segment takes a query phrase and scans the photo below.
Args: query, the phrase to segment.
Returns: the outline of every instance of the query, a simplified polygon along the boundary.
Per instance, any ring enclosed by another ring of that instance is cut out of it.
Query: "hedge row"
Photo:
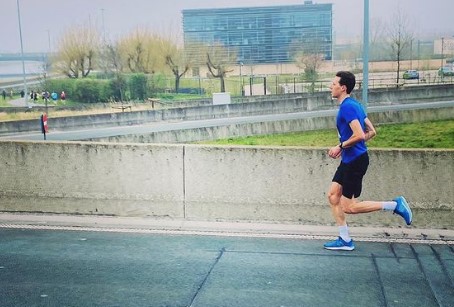
[[[143,100],[149,97],[154,97],[159,88],[163,88],[161,84],[163,79],[158,76],[148,76],[144,74],[135,74],[127,76],[121,75],[117,76],[113,76],[109,79],[96,79],[92,78],[74,79],[50,79],[46,81],[44,86],[46,91],[61,93],[63,90],[69,100],[84,103],[93,103],[113,101],[138,100]]]

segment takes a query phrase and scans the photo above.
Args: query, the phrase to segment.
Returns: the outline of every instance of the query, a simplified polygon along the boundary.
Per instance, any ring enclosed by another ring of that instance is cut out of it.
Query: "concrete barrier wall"
[[[454,86],[452,85],[441,85],[427,86],[407,87],[405,86],[397,88],[379,89],[372,89],[369,93],[369,98],[371,103],[384,103],[388,102],[392,103],[399,102],[414,102],[429,101],[450,100],[454,99]],[[356,91],[355,95],[357,95],[359,100],[363,97],[361,91]]]
[[[240,102],[227,105],[205,105],[207,100],[188,102],[188,106],[175,108],[141,111],[113,113],[83,116],[60,117],[56,118],[50,116],[48,122],[51,131],[71,130],[83,128],[128,125],[132,125],[165,120],[193,120],[217,118],[284,113],[289,113],[334,108],[336,104],[332,100],[328,91],[307,95],[300,95],[296,94],[290,95],[262,96],[245,98]],[[426,86],[394,88],[390,89],[371,90],[369,96],[369,104],[419,101],[448,100],[454,99],[454,86]],[[0,134],[34,131],[41,131],[39,118],[35,120],[0,122]],[[355,94],[361,100],[361,94],[358,90]]]
[[[331,219],[326,200],[326,192],[339,161],[328,158],[326,149],[226,147],[198,147],[188,146],[186,150],[185,160],[186,196],[186,210],[188,219],[226,219],[271,220],[295,222],[302,221],[309,223],[330,223]],[[454,194],[451,183],[453,178],[454,164],[454,151],[372,150],[371,155],[371,167],[365,181],[363,198],[375,200],[387,200],[404,193],[414,209],[421,208],[436,210],[443,208],[452,218],[453,202],[451,198]],[[428,223],[420,217],[420,225]],[[360,219],[371,216],[354,216]],[[452,225],[452,220],[447,223]]]
[[[0,179],[1,194],[4,198],[1,202],[2,210],[74,213],[112,214],[127,215],[168,215],[178,217],[183,216],[182,206],[183,200],[183,169],[182,148],[178,146],[142,146],[65,143],[18,143],[0,142],[0,162],[2,175]]]
[[[326,198],[326,191],[339,161],[328,158],[326,148],[246,147],[230,147],[187,145],[161,145],[58,142],[0,142],[0,163],[2,175],[0,179],[0,211],[119,215],[124,216],[151,216],[199,220],[245,220],[314,223],[331,223]],[[453,227],[452,220],[454,209],[454,190],[452,185],[454,173],[454,150],[371,150],[371,167],[365,182],[363,197],[368,199],[387,200],[401,194],[405,195],[415,210],[429,209],[449,219],[444,225],[440,219],[423,220],[422,215],[417,226],[426,226],[432,223],[444,227]],[[366,215],[355,222],[367,222],[371,215]],[[389,221],[374,220],[383,225]]]
[[[143,111],[99,114],[93,115],[49,118],[48,122],[50,130],[57,131],[70,130],[84,128],[129,125],[136,125],[151,122],[181,120],[194,120],[243,116],[267,114],[280,113],[300,112],[308,110],[313,103],[312,100],[317,101],[321,100],[319,95],[313,98],[289,97],[284,100],[270,100],[251,103],[245,103],[222,105],[187,107]],[[37,118],[36,120],[31,120],[4,122],[0,122],[0,133],[10,133],[32,131],[40,131],[40,122]],[[324,100],[332,101],[324,94],[323,102]]]
[[[335,111],[332,116],[325,116],[295,119],[289,120],[267,121],[249,123],[233,124],[221,126],[196,128],[175,130],[169,131],[155,132],[144,134],[124,135],[91,139],[89,141],[111,142],[122,143],[126,142],[133,143],[185,143],[209,140],[226,139],[232,137],[248,136],[295,132],[314,130],[335,128]],[[448,119],[454,118],[454,107],[447,107],[445,108],[399,110],[380,112],[372,112],[367,114],[374,124],[423,122],[426,121]]]

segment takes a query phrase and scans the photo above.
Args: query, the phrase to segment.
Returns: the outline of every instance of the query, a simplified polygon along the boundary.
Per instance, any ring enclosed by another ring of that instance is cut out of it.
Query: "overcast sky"
[[[304,0],[170,0],[19,0],[24,52],[48,51],[49,47],[49,38],[52,51],[56,50],[56,43],[67,27],[91,23],[98,26],[101,31],[103,24],[107,38],[114,39],[139,27],[161,32],[181,32],[181,10],[196,8],[215,8],[302,4]],[[389,21],[398,5],[409,19],[417,37],[432,34],[436,36],[454,36],[454,0],[369,0],[371,25],[373,20],[379,20],[383,24]],[[314,0],[313,3],[333,3],[333,24],[335,36],[339,38],[348,37],[361,37],[363,21],[363,0]],[[20,52],[20,45],[17,0],[0,0],[0,52]]]

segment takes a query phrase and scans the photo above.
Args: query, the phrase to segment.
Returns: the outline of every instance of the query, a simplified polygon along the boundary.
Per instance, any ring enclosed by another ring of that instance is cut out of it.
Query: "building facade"
[[[262,7],[227,8],[221,9],[193,9],[183,10],[183,26],[185,47],[190,48],[191,43],[201,43],[209,45],[222,44],[237,55],[238,63],[250,64],[283,63],[293,62],[295,53],[301,51],[308,53],[322,54],[326,60],[331,60],[333,47],[332,26],[332,4],[313,4],[311,0],[299,5],[289,5]]]

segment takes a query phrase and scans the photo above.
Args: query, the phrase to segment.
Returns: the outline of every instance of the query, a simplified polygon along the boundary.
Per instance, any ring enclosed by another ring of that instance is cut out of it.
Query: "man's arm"
[[[350,126],[353,132],[352,136],[347,140],[343,142],[336,146],[332,147],[329,151],[329,156],[332,158],[336,158],[340,157],[342,149],[350,147],[362,140],[367,141],[371,139],[376,135],[376,131],[371,121],[367,117],[365,120],[365,133],[363,130],[359,120],[356,119],[350,122]]]
[[[356,143],[362,140],[365,140],[366,137],[364,132],[359,121],[360,120],[355,119],[350,122],[350,126],[353,132],[352,136],[348,139],[333,147],[329,150],[329,156],[332,158],[337,158],[341,156],[342,149],[347,148],[352,146]]]
[[[365,134],[365,141],[367,141],[371,139],[376,136],[376,131],[371,121],[367,118],[365,120],[366,131]]]
[[[376,135],[376,131],[371,121],[367,118],[365,118],[365,130],[364,132],[359,122],[359,120],[354,120],[350,122],[350,126],[353,132],[352,136],[341,144],[343,148],[350,147],[354,145],[356,143],[363,140],[367,141],[371,139]]]
[[[339,145],[341,148],[346,148],[351,147],[358,142],[366,139],[366,137],[365,133],[362,128],[360,122],[356,119],[351,121],[349,125],[353,132],[350,138],[343,142]]]

